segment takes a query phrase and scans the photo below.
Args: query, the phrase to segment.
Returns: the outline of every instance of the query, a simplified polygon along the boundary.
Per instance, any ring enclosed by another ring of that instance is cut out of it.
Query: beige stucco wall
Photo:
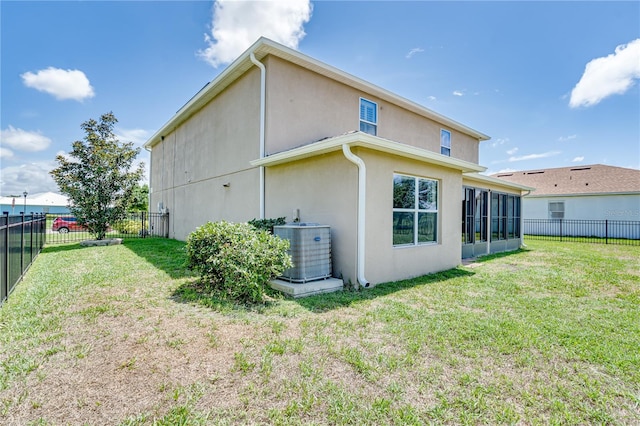
[[[336,152],[282,165],[266,168],[265,212],[267,217],[286,217],[288,222],[292,220],[293,209],[300,209],[300,221],[324,224],[331,226],[333,275],[344,279],[345,282],[356,283],[357,229],[357,167],[345,159],[341,152]]]
[[[256,67],[238,80],[180,126],[166,135],[163,141],[152,148],[151,205],[154,209],[160,201],[170,211],[170,237],[183,240],[197,227],[208,221],[226,220],[245,221],[259,216],[259,171],[248,163],[259,157],[259,116],[260,74]],[[227,182],[230,186],[224,187]]]
[[[360,96],[378,104],[378,131],[377,136],[440,153],[440,129],[450,130],[452,134],[452,157],[476,163],[478,159],[479,144],[478,140],[429,119],[341,83],[272,56],[268,56],[263,61],[267,68],[267,106],[266,147],[267,154],[279,152],[316,141],[323,138],[336,136],[351,131],[359,129],[359,108]]]
[[[422,275],[455,267],[460,263],[460,189],[462,184],[461,172],[389,155],[362,148],[353,148],[352,152],[364,160],[367,172],[366,219],[366,247],[365,276],[372,285]],[[268,217],[286,216],[290,221],[293,209],[300,209],[302,221],[329,224],[332,229],[332,242],[334,275],[354,284],[357,280],[357,225],[358,169],[356,165],[346,160],[341,151],[334,153],[267,168],[266,212]],[[393,247],[392,236],[393,173],[400,173],[439,180],[438,244],[408,247]]]
[[[419,276],[456,267],[460,262],[461,243],[460,238],[460,200],[459,196],[462,180],[460,171],[388,155],[365,149],[355,149],[352,151],[363,159],[367,167],[367,194],[366,277],[374,284]],[[438,180],[439,193],[438,218],[438,243],[404,247],[394,247],[392,227],[393,221],[393,173],[397,173]]]

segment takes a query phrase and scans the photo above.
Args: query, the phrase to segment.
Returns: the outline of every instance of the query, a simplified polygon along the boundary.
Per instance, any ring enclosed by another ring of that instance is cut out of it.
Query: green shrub
[[[273,234],[273,230],[274,226],[280,226],[286,224],[286,217],[278,217],[280,218],[264,219],[254,219],[248,222],[252,226],[259,230],[263,230]]]
[[[114,223],[112,227],[117,231],[121,233],[128,234],[138,234],[143,230],[142,224],[140,220],[130,219],[125,219]],[[145,229],[147,226],[147,221],[145,221]]]
[[[268,281],[280,275],[283,271],[292,266],[291,258],[288,254],[289,242],[245,223],[223,222],[209,222],[198,228],[188,236],[186,245],[188,266],[200,274],[202,283],[222,297],[236,301],[256,303],[264,301]]]

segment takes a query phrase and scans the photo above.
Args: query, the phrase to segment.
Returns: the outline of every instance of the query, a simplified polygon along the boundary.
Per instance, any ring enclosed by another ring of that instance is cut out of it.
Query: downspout
[[[366,169],[364,161],[360,158],[352,153],[348,144],[342,144],[343,155],[351,162],[357,165],[358,169],[358,188],[357,241],[357,280],[360,286],[365,287],[369,287],[370,283],[364,276],[365,262],[365,223],[366,213],[365,209],[366,205]]]
[[[260,141],[259,143],[260,147],[259,158],[264,158],[265,152],[265,130],[266,98],[266,70],[264,65],[257,60],[253,52],[250,52],[250,60],[259,68],[261,73],[260,104],[260,136],[259,134]],[[264,166],[259,166],[259,191],[260,219],[265,219],[265,170]]]

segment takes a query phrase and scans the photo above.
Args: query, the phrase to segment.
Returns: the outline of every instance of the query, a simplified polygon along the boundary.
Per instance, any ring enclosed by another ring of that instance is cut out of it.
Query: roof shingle
[[[640,170],[596,164],[583,166],[519,171],[493,174],[492,177],[536,188],[531,194],[533,196],[614,193],[629,193],[640,192]]]

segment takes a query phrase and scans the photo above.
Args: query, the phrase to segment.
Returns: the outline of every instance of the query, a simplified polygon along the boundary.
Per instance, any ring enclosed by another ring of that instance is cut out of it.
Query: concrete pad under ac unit
[[[294,283],[279,279],[272,280],[268,283],[271,287],[287,295],[297,298],[309,296],[324,293],[328,293],[338,291],[342,291],[344,287],[343,281],[334,277],[321,280],[313,281],[302,283]]]

